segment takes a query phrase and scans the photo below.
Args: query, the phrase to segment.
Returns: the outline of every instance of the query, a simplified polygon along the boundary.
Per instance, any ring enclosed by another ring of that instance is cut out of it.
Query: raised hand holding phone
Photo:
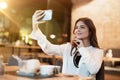
[[[35,12],[32,17],[33,30],[34,30],[38,29],[38,25],[37,27],[35,26],[41,23],[43,23],[47,21],[52,19],[52,10],[39,10],[35,11]]]
[[[34,25],[35,24],[44,23],[41,21],[42,19],[45,15],[43,10],[39,10],[35,11],[35,12],[32,17],[32,21]]]

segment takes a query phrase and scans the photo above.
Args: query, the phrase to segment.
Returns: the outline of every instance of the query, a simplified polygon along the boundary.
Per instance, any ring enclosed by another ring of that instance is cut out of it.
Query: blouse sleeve
[[[66,44],[59,45],[55,45],[49,42],[44,34],[38,29],[36,31],[32,31],[32,33],[30,35],[31,38],[37,40],[38,44],[45,53],[51,55],[61,55],[62,57],[62,54],[66,47]]]
[[[90,51],[86,48],[85,47],[81,47],[79,50],[82,57],[81,60],[82,63],[85,64],[87,69],[90,73],[91,74],[96,74],[99,70],[101,66],[103,59],[103,50],[101,49],[96,49],[96,48]]]

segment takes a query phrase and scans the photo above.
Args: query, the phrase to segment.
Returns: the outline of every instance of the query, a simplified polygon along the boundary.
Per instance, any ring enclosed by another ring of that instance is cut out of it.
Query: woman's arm
[[[81,47],[79,50],[81,55],[82,55],[81,61],[83,65],[84,64],[85,64],[87,69],[90,73],[91,74],[96,74],[99,70],[101,66],[103,59],[103,50],[99,49],[94,48],[96,49],[92,48],[91,51],[84,47]]]
[[[48,41],[46,37],[41,31],[38,26],[38,24],[42,23],[44,22],[40,20],[44,17],[44,12],[40,10],[37,10],[34,14],[32,18],[32,22],[33,30],[31,34],[30,35],[30,36],[32,39],[37,40],[39,45],[44,52],[50,54],[55,54],[62,55],[62,54],[64,50],[66,45],[65,44],[63,45],[56,45],[52,44]]]
[[[37,40],[38,44],[44,52],[48,54],[51,54],[54,55],[52,54],[57,55],[62,55],[63,52],[67,45],[65,44],[59,45],[55,45],[49,42],[46,37],[40,30],[39,28],[38,30],[34,31],[33,30],[30,36],[31,38]]]

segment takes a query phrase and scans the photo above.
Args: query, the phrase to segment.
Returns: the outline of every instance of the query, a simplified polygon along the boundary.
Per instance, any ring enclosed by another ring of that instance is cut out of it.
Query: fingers
[[[40,12],[43,13],[45,11],[41,10],[36,10],[34,14],[34,15],[40,13]]]
[[[80,42],[75,40],[74,42],[77,46],[80,45]]]
[[[42,13],[42,14],[37,15],[37,16],[36,20],[39,21],[46,15]]]
[[[33,22],[33,24],[38,24],[44,22],[42,20],[45,15],[43,10],[39,10],[35,11],[35,12],[32,18]]]
[[[78,48],[79,47],[83,47],[84,45],[82,40],[77,38],[78,37],[73,37],[73,38],[72,42],[76,44]]]
[[[45,16],[44,11],[38,10],[34,13],[33,17],[37,20],[40,20]]]
[[[44,14],[44,11],[39,10],[41,11],[36,11],[34,15],[36,15],[36,17],[38,17]]]
[[[80,40],[74,37],[73,42],[77,45],[81,44],[80,43]]]

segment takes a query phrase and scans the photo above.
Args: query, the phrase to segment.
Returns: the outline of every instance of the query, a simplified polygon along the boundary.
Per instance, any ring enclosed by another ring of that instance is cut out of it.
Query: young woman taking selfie
[[[67,44],[56,45],[49,42],[45,36],[38,27],[39,24],[43,22],[42,19],[45,16],[44,11],[40,10],[37,10],[34,14],[32,18],[32,19],[33,30],[30,36],[32,37],[30,38],[37,40],[38,43],[41,48],[46,54],[53,55],[58,55],[62,56],[63,60],[62,71],[62,73],[66,74],[75,75],[83,76],[87,77],[91,76],[95,78],[95,77],[101,66],[103,58],[103,50],[99,48],[99,46],[97,40],[96,33],[96,29],[91,19],[87,18],[88,17],[83,18],[79,18],[75,23],[74,30],[73,29],[74,36],[71,42],[65,43]]]

